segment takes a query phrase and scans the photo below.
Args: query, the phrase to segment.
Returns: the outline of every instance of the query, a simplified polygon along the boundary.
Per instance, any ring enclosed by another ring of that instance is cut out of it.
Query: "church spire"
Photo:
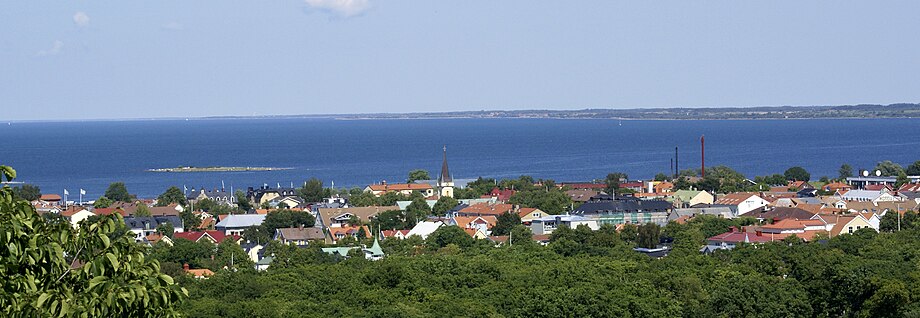
[[[444,152],[443,157],[443,161],[441,170],[438,182],[441,184],[452,182],[452,178],[449,172],[446,154],[446,144],[443,149]]]

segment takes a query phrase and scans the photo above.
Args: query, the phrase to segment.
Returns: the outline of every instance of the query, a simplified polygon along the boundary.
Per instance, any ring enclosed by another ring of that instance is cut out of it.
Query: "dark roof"
[[[175,227],[184,228],[182,218],[177,216],[165,216],[143,217],[130,216],[124,218],[126,226],[130,229],[143,229],[148,228],[145,224],[149,224],[149,230],[150,229],[155,229],[159,224],[166,223],[170,223]]]
[[[781,207],[777,207],[772,210],[763,212],[757,210],[744,214],[746,216],[753,216],[761,219],[770,220],[796,219],[798,220],[809,219],[814,216],[814,213],[799,208]]]
[[[669,212],[673,205],[669,202],[661,200],[643,200],[633,197],[619,197],[613,198],[605,193],[591,198],[591,200],[584,203],[574,210],[572,214],[592,214],[615,213],[651,212]]]

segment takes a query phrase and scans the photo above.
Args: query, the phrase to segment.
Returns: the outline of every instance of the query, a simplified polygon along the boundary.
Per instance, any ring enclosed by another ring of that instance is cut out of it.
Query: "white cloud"
[[[183,30],[184,26],[182,24],[175,21],[171,21],[167,23],[166,23],[161,26],[163,29],[170,30]]]
[[[84,27],[88,25],[90,21],[90,18],[85,12],[79,11],[73,15],[73,20],[75,24],[79,27]]]
[[[36,54],[40,56],[55,55],[59,53],[60,53],[64,46],[63,42],[59,40],[55,40],[51,48],[47,50],[41,50]]]
[[[354,16],[360,14],[370,8],[369,0],[304,0],[311,7],[336,13],[346,17]]]

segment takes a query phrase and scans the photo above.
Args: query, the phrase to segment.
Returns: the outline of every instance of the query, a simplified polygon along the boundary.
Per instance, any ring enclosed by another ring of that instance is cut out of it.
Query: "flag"
[[[69,193],[67,189],[64,189],[64,195],[69,195]]]
[[[84,189],[80,189],[80,194],[82,195],[86,195],[86,191]]]

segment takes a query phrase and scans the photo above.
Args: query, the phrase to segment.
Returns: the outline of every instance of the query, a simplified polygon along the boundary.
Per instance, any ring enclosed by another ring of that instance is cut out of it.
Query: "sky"
[[[920,1],[526,1],[520,0],[460,1],[346,0],[56,1],[32,0],[0,2],[0,120],[93,119],[262,115],[479,110],[619,108],[880,104],[920,101],[920,41],[916,41],[920,30]]]

